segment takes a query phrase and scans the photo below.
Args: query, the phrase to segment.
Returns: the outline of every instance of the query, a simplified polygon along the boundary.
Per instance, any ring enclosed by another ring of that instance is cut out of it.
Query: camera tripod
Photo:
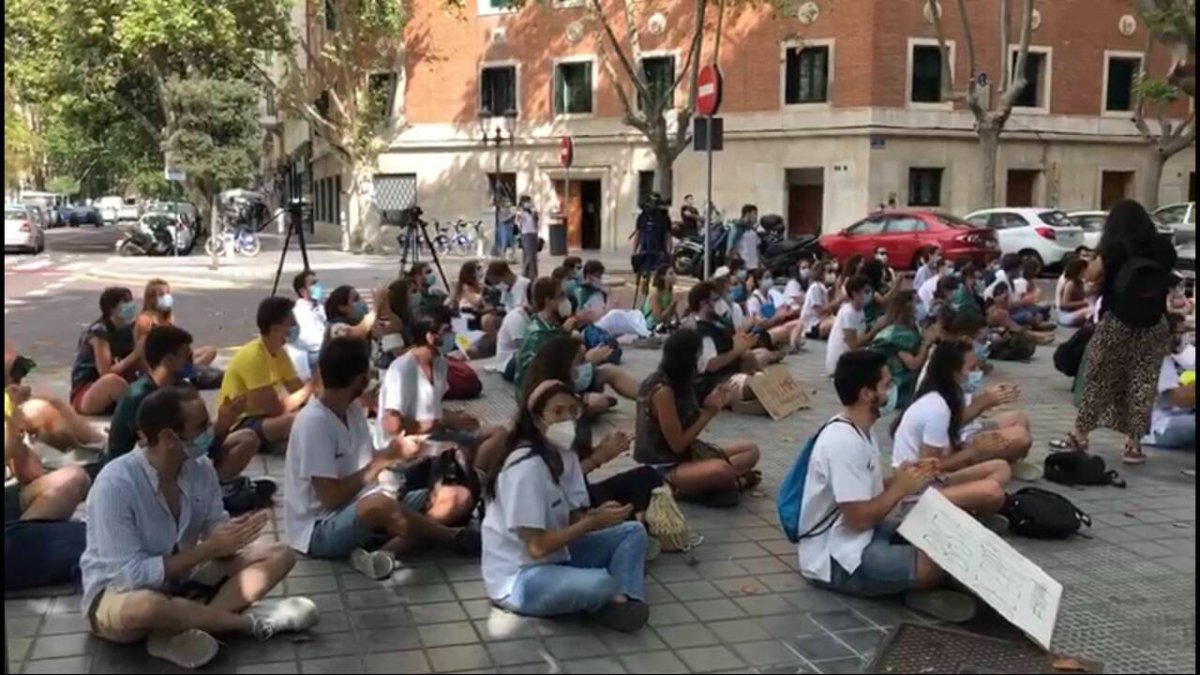
[[[286,212],[288,216],[287,230],[272,288],[272,297],[277,294],[278,287],[293,235],[297,237],[305,271],[311,270],[304,234],[304,213],[305,205],[299,200],[295,200],[289,206]],[[281,216],[285,211],[280,211],[272,220]],[[268,221],[264,226],[268,225],[272,221]]]
[[[414,207],[401,226],[401,232],[396,238],[400,254],[400,267],[401,275],[407,274],[407,270],[412,266],[422,262],[421,257],[421,248],[427,248],[432,262],[438,272],[448,293],[451,289],[436,250],[427,232],[427,223],[421,219],[422,212]]]

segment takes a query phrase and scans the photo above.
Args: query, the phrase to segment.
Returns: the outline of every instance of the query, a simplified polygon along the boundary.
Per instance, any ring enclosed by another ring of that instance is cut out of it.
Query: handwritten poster
[[[956,506],[936,490],[926,490],[899,528],[899,533],[1006,619],[1019,628],[1045,649],[1049,649],[1063,589],[1062,585],[963,510]]]
[[[799,410],[809,408],[811,404],[809,391],[794,378],[786,366],[777,364],[769,367],[749,379],[749,386],[768,413],[775,420],[780,420]]]

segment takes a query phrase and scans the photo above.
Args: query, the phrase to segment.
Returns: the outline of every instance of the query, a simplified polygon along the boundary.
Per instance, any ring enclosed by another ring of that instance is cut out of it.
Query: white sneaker
[[[350,557],[350,563],[353,568],[368,578],[374,580],[382,580],[391,576],[395,568],[395,559],[388,553],[382,550],[370,552],[358,547],[353,551]]]
[[[304,597],[290,597],[281,599],[271,599],[259,601],[244,612],[252,618],[254,636],[261,641],[265,641],[281,632],[289,632],[304,631],[316,625],[319,619],[319,612],[314,602]]]
[[[147,651],[150,656],[164,660],[186,669],[197,669],[207,664],[218,654],[219,648],[217,640],[207,633],[198,629],[191,629],[180,633],[170,635],[159,633],[152,633],[148,638],[146,644]]]

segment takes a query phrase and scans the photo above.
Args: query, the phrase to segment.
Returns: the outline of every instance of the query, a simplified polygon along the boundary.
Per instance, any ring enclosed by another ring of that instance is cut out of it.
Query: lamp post
[[[494,249],[499,243],[500,229],[501,225],[500,214],[501,180],[501,161],[502,149],[506,140],[509,147],[513,147],[515,143],[514,136],[511,129],[505,130],[506,123],[512,116],[506,114],[502,119],[503,123],[497,125],[491,135],[484,133],[483,142],[485,147],[490,145],[495,148],[494,157],[494,178],[492,188],[494,215],[494,236],[498,239],[494,244]],[[502,252],[496,251],[507,256],[507,250]]]

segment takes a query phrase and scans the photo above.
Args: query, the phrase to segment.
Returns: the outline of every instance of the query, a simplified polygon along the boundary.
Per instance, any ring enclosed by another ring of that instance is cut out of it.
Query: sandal
[[[1127,443],[1125,447],[1124,453],[1122,458],[1122,462],[1128,465],[1140,465],[1145,463],[1147,459],[1146,455],[1140,447]]]

